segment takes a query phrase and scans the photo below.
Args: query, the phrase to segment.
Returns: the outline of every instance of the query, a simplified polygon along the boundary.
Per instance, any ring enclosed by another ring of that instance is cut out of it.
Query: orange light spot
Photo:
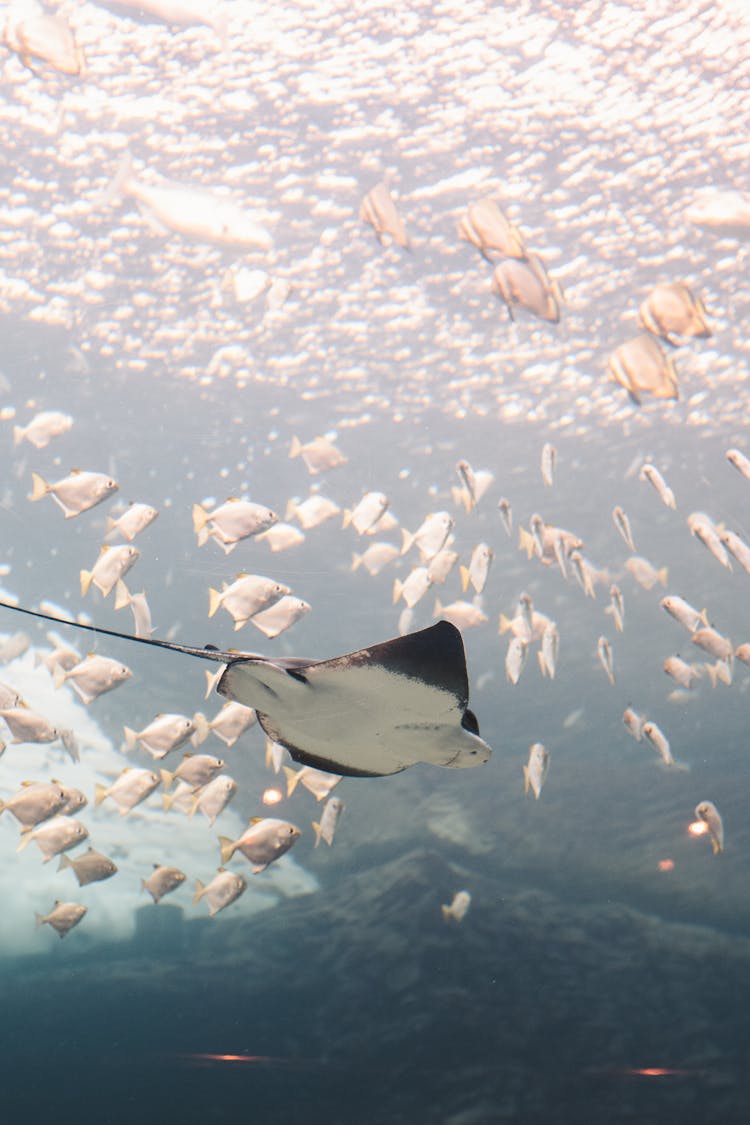
[[[282,800],[282,792],[276,788],[268,788],[263,792],[262,800],[265,805],[274,805],[278,803]]]
[[[685,1070],[674,1068],[648,1067],[646,1068],[633,1068],[625,1072],[633,1076],[654,1077],[675,1076],[688,1074]]]
[[[674,860],[670,858],[666,858],[658,861],[658,869],[663,872],[667,872],[673,870],[675,866]]]
[[[688,828],[689,833],[694,836],[702,836],[708,832],[708,826],[702,819],[691,823]]]

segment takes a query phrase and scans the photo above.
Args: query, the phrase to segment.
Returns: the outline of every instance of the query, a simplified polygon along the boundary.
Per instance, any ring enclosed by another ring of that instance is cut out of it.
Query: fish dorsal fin
[[[21,782],[22,787],[26,787],[35,785],[37,783],[33,781],[29,780],[25,780]]]
[[[226,868],[222,866],[217,869],[217,873],[224,873],[226,872]]]
[[[249,824],[250,825],[256,824],[261,822],[264,818],[263,817],[255,816],[250,819]]]

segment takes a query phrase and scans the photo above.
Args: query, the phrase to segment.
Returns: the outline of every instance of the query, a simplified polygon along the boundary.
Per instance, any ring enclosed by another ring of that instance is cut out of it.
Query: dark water
[[[750,639],[749,575],[724,569],[687,530],[687,514],[699,510],[750,539],[749,483],[725,461],[729,446],[748,450],[747,244],[698,230],[683,215],[697,191],[748,187],[748,17],[742,5],[693,3],[655,16],[647,5],[539,3],[519,5],[412,5],[395,11],[334,3],[306,8],[230,4],[228,46],[210,27],[167,28],[85,3],[63,5],[90,62],[87,75],[76,80],[2,56],[0,130],[6,161],[0,196],[0,561],[12,568],[2,583],[26,606],[47,598],[108,628],[130,631],[130,617],[96,595],[81,598],[78,572],[97,558],[111,504],[66,521],[51,500],[29,504],[32,470],[53,481],[76,467],[113,473],[122,500],[145,500],[160,509],[128,584],[147,591],[157,637],[325,659],[398,634],[392,588],[418,561],[413,550],[373,578],[350,565],[363,543],[337,519],[309,531],[301,548],[277,554],[250,540],[226,557],[212,544],[197,549],[190,518],[194,503],[243,494],[283,512],[313,487],[348,508],[370,489],[384,490],[402,527],[414,531],[429,511],[449,510],[462,563],[481,540],[496,552],[482,604],[488,622],[464,632],[473,710],[494,756],[481,770],[445,770],[422,764],[393,777],[340,783],[345,808],[333,848],[312,846],[320,807],[301,786],[278,807],[303,833],[292,854],[256,877],[237,859],[251,889],[212,920],[191,894],[218,866],[217,834],[239,833],[277,779],[264,765],[264,740],[257,726],[229,750],[214,738],[202,748],[225,758],[239,792],[215,826],[162,812],[157,796],[125,819],[109,803],[93,809],[93,784],[149,757],[121,754],[123,724],[140,729],[158,712],[218,712],[198,663],[112,641],[94,647],[130,665],[133,681],[70,715],[83,745],[80,766],[55,749],[9,746],[0,759],[0,797],[30,777],[60,777],[88,792],[81,818],[122,869],[112,881],[80,889],[31,847],[17,856],[16,822],[0,819],[0,1106],[9,1120],[381,1123],[745,1122],[748,1113],[746,991],[750,974],[747,668],[736,660],[731,687],[707,682],[676,698],[661,666],[668,655],[703,658],[658,603],[665,592],[683,595],[737,645]],[[153,229],[133,201],[101,198],[126,148],[145,184],[159,175],[212,190],[223,184],[269,214],[275,250],[244,254]],[[681,400],[633,406],[604,373],[609,352],[636,332],[636,309],[656,281],[685,279],[705,300],[714,336],[676,348]],[[566,290],[561,324],[548,326],[521,312],[512,324],[489,290],[490,266],[454,234],[467,202],[495,193]],[[312,605],[311,613],[274,641],[208,611],[208,591],[242,571],[273,575]],[[541,678],[533,650],[517,687],[506,681],[499,614],[511,616],[523,591],[558,624],[562,646],[555,680]],[[595,598],[518,549],[518,528],[536,514],[581,536],[586,558],[607,575]],[[413,253],[378,243],[357,217],[362,194],[384,177],[391,182],[413,239]],[[0,673],[51,715],[73,706],[70,690],[56,693],[28,655]],[[624,570],[628,553],[611,520],[616,503],[629,514],[638,552],[668,571],[667,585],[644,590]],[[42,450],[13,443],[11,428],[44,408],[69,411],[75,426]],[[626,705],[659,722],[684,770],[665,769],[621,724]],[[235,296],[231,272],[250,267],[292,287],[280,308]],[[331,432],[348,463],[312,478],[289,445]],[[459,457],[495,474],[486,496],[470,515],[452,497]],[[157,907],[138,888],[154,861],[182,864],[188,884]],[[722,813],[727,847],[719,857],[687,831],[698,802],[709,798]],[[89,914],[63,941],[33,921],[58,897],[87,904]],[[522,767],[537,740],[552,754],[541,799],[523,793]],[[436,591],[443,605],[463,597],[457,569],[416,606],[409,629],[432,624]],[[637,472],[650,457],[676,491],[677,511],[667,510]],[[613,580],[626,598],[623,634],[604,611]],[[558,449],[554,487],[542,485],[539,454],[548,440]],[[595,652],[602,633],[614,648],[615,685],[609,685]],[[460,888],[473,897],[460,925],[440,915]],[[501,495],[513,504],[512,538],[497,517]],[[45,627],[30,626],[32,649],[46,650]],[[28,628],[4,612],[0,630]]]

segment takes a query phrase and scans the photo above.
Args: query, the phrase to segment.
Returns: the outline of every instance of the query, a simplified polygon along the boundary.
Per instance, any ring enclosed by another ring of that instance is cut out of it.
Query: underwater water
[[[87,839],[66,853],[74,864],[91,845],[118,865],[113,877],[84,885],[25,837],[9,809],[0,814],[0,992],[4,1031],[0,1081],[4,1114],[111,1122],[228,1121],[410,1123],[746,1121],[750,941],[747,722],[750,681],[750,481],[726,451],[749,455],[750,14],[743,0],[654,5],[639,2],[347,4],[65,2],[38,9],[32,2],[3,4],[0,88],[0,599],[131,635],[135,617],[79,577],[95,566],[111,520],[135,501],[159,513],[132,541],[141,555],[123,579],[131,595],[145,591],[156,639],[321,661],[451,619],[463,633],[472,710],[492,757],[474,769],[443,768],[428,759],[387,777],[343,776],[332,791],[344,804],[331,844],[315,839],[323,808],[285,750],[274,769],[259,722],[228,746],[212,731],[159,757],[125,740],[163,714],[216,719],[222,706],[201,661],[0,609],[0,681],[59,732],[73,732],[79,761],[60,742],[17,741],[3,720],[0,801],[11,801],[32,780],[80,788]],[[311,608],[274,638],[211,607],[210,595],[244,574],[273,577]],[[234,496],[264,505],[305,536],[280,551],[251,534],[226,553],[214,537],[201,544],[193,522]],[[185,751],[221,757],[237,791],[211,824],[191,792],[170,807],[160,770],[177,771]],[[47,666],[60,644],[125,663],[132,676],[87,704]],[[239,851],[222,863],[219,835],[235,841],[253,818],[278,817],[301,830],[291,849],[258,873]],[[522,239],[521,258],[458,237],[468,206],[492,197]],[[56,487],[75,470],[107,474],[118,489],[69,519],[31,474]],[[126,815],[96,792],[132,767],[156,771],[156,789]],[[243,894],[212,916],[193,893],[223,866],[248,883]],[[428,576],[407,608],[401,585],[443,545],[430,515],[448,514],[446,574]],[[357,716],[337,715],[334,695],[330,760],[351,766]],[[662,331],[656,286],[682,281],[683,330]],[[385,494],[390,527],[346,523],[344,512],[373,492]],[[619,367],[611,354],[649,329],[660,350],[657,375],[645,375],[644,347]],[[156,904],[141,885],[158,863],[179,867],[185,881]],[[536,315],[529,272],[536,257],[558,317]],[[60,941],[48,918],[56,900],[87,909]],[[317,494],[341,510],[306,528],[298,505]],[[375,234],[385,182],[403,224]],[[379,574],[354,561],[376,542],[394,545]],[[53,410],[70,418],[36,444],[30,421]],[[681,596],[702,616],[684,627],[659,604]],[[553,668],[540,658],[547,619],[560,637]],[[656,727],[637,740],[622,722],[627,707]],[[547,751],[547,768],[524,786],[531,746]],[[641,471],[653,464],[675,496],[670,507]],[[492,552],[486,581],[472,555],[482,543]],[[632,545],[615,526],[615,507],[627,516]],[[524,666],[508,667],[513,634]],[[502,300],[494,273],[517,288]],[[655,568],[638,580],[636,556]]]

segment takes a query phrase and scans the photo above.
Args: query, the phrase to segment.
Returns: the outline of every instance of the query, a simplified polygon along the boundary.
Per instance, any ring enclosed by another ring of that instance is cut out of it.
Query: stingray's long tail
[[[74,621],[0,601],[0,609],[5,609],[50,622],[58,626],[63,625],[100,635],[143,644],[218,663],[227,663],[240,656],[251,658],[258,654],[242,653],[235,651],[221,651],[212,646],[201,648],[179,644],[153,638],[139,637],[89,624]]]

